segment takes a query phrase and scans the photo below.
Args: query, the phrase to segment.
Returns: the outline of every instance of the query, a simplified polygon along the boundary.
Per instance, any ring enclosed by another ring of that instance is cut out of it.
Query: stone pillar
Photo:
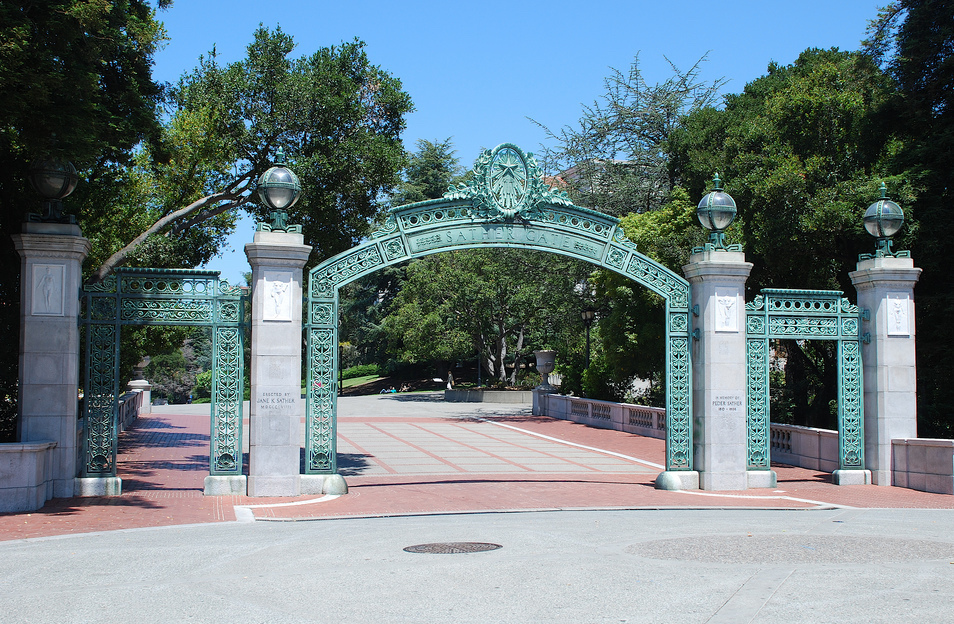
[[[151,414],[151,383],[144,379],[136,379],[129,382],[126,384],[130,391],[138,392],[142,394],[141,401],[141,406],[139,410],[139,414]]]
[[[78,439],[79,338],[78,319],[82,263],[90,249],[90,242],[82,237],[79,227],[71,224],[25,223],[21,233],[12,237],[21,259],[21,277],[19,373],[19,438],[22,443],[57,442],[52,450],[52,491],[48,497],[73,497],[81,456]]]
[[[736,251],[708,250],[691,255],[689,264],[682,268],[691,286],[691,302],[698,314],[694,319],[698,339],[693,339],[693,466],[699,474],[699,487],[705,490],[742,490],[748,487],[768,487],[774,484],[774,473],[763,471],[764,475],[747,473],[746,364],[744,284],[753,265],[745,261],[744,253]]]
[[[302,273],[312,248],[303,244],[303,235],[299,233],[259,231],[245,248],[252,269],[251,390],[249,425],[250,446],[248,496],[298,496],[301,492],[300,463],[302,402],[301,397],[302,311]]]
[[[850,276],[858,294],[858,307],[869,317],[860,330],[870,336],[870,342],[862,344],[864,392],[865,462],[873,483],[879,485],[892,485],[892,439],[917,438],[917,423],[914,286],[922,270],[914,267],[912,258],[882,257],[861,260]]]

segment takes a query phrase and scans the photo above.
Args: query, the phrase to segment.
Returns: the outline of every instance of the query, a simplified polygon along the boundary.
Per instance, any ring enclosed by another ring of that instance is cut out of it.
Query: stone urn
[[[549,374],[553,372],[555,368],[555,361],[556,351],[550,350],[539,350],[534,352],[536,359],[536,367],[542,378],[542,384],[535,389],[553,392],[556,390],[549,382]]]

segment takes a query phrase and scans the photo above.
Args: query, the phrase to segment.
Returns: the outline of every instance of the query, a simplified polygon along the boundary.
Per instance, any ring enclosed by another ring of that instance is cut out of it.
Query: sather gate
[[[572,257],[621,274],[661,295],[666,301],[666,463],[668,471],[693,471],[690,305],[689,282],[638,251],[614,218],[573,204],[565,193],[552,190],[544,181],[533,157],[512,144],[504,144],[485,152],[476,161],[473,183],[450,188],[444,197],[391,209],[384,224],[366,242],[311,269],[307,294],[307,349],[306,474],[332,474],[337,472],[336,443],[339,289],[344,285],[390,265],[448,250],[493,247],[543,251]]]

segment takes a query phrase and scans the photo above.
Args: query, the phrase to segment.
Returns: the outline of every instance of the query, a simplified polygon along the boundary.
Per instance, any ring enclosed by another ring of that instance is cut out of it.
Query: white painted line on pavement
[[[502,423],[478,417],[471,416],[466,418],[468,418],[514,430],[519,432],[562,444],[613,456],[659,469],[666,469],[663,465],[658,464],[619,453],[567,441]]]
[[[786,500],[842,509],[856,509],[850,506],[826,502],[787,496],[768,496],[746,495],[725,494],[688,490],[672,490],[680,493],[701,496],[747,499],[766,500]]]
[[[234,505],[235,510],[242,509],[248,509],[272,507],[284,507],[297,506],[323,502],[325,502],[339,498],[341,495],[326,495],[320,498],[284,503],[261,504],[255,505]]]

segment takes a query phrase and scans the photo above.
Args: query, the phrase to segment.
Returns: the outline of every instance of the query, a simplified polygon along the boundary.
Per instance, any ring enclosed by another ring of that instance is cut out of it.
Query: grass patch
[[[356,377],[343,380],[342,384],[342,388],[348,388],[383,379],[383,377],[376,375],[366,375],[364,376]]]

